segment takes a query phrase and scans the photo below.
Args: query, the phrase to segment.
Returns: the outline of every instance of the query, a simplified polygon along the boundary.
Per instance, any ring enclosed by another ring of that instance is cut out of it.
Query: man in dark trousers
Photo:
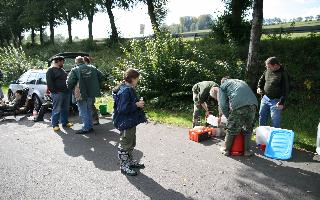
[[[289,92],[289,80],[287,72],[276,57],[269,57],[265,62],[267,68],[261,77],[258,83],[258,87],[257,92],[258,94],[263,95],[260,106],[259,117],[259,126],[266,126],[268,119],[270,113],[271,113],[272,125],[273,127],[280,128],[282,110],[284,109],[284,104]]]
[[[60,56],[55,56],[57,57],[52,58],[52,64],[50,68],[48,70],[46,76],[47,82],[47,86],[50,92],[51,92],[51,96],[53,101],[53,107],[52,111],[51,124],[53,128],[54,131],[58,131],[60,130],[59,125],[59,119],[63,127],[65,127],[69,128],[74,125],[68,121],[68,115],[70,100],[70,92],[67,87],[66,82],[67,78],[67,74],[65,70],[63,69],[64,63],[64,57]]]

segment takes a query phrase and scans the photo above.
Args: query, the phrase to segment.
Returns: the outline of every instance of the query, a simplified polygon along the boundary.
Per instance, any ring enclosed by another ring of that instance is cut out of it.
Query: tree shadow
[[[240,185],[248,185],[252,181],[262,187],[267,188],[267,190],[259,190],[258,187],[251,187],[250,189],[258,194],[265,199],[289,199],[295,197],[300,194],[305,193],[309,198],[320,199],[319,187],[320,189],[320,169],[318,173],[316,173],[302,169],[283,165],[283,164],[288,161],[272,160],[262,156],[261,151],[257,153],[258,155],[251,158],[239,157],[231,157],[231,158],[244,164],[255,170],[251,170],[247,168],[239,171],[239,174],[237,174],[237,180]],[[287,163],[294,162],[308,162],[311,160],[308,158],[303,158],[302,154],[303,155],[307,155],[302,152],[295,152],[293,159]],[[242,199],[246,199],[246,197],[242,197]],[[281,198],[279,194],[283,196]]]

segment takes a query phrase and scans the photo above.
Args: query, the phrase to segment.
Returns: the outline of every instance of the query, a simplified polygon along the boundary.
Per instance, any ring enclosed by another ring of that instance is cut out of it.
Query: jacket
[[[67,74],[65,70],[63,68],[51,67],[50,67],[47,72],[46,74],[47,86],[50,92],[55,93],[68,91],[66,83],[67,78]]]
[[[84,64],[82,64],[75,66],[70,72],[67,81],[67,85],[69,89],[73,90],[79,81],[79,84],[81,97],[84,101],[87,98],[93,98],[98,97],[102,94],[100,92],[103,80],[103,76],[102,74],[97,68],[89,66]]]
[[[136,106],[136,102],[138,102],[138,99],[135,92],[134,87],[133,89],[130,85],[123,84],[118,88],[113,91],[114,107],[113,119],[113,123],[116,128],[121,131],[129,129],[147,121],[144,111]]]
[[[201,104],[205,102],[207,102],[210,97],[210,91],[212,87],[219,87],[217,86],[219,85],[212,81],[202,81],[204,82],[200,82],[194,85],[192,89],[193,93],[196,94],[193,99],[196,104]]]
[[[219,106],[225,116],[228,118],[230,113],[230,109],[235,110],[244,106],[253,105],[254,105],[258,106],[258,102],[256,97],[254,93],[253,93],[251,89],[244,81],[236,79],[228,79],[220,86],[219,95]]]

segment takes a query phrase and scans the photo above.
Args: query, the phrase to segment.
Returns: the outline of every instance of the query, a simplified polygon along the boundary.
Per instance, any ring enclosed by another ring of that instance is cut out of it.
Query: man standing
[[[205,111],[206,118],[213,109],[214,99],[210,94],[210,90],[214,87],[219,87],[217,86],[219,85],[212,81],[202,81],[204,82],[200,82],[194,85],[192,89],[193,95],[194,106],[193,121],[193,127],[195,126],[199,126],[200,124],[200,114],[202,107]]]
[[[275,57],[269,57],[265,62],[267,68],[261,77],[258,83],[258,87],[257,92],[258,94],[263,95],[261,102],[259,114],[259,126],[266,126],[268,119],[270,112],[271,114],[272,126],[278,128],[280,127],[282,110],[284,109],[284,102],[288,95],[289,91],[289,83],[288,74],[286,70],[281,66],[279,60]]]
[[[63,69],[64,63],[64,57],[60,56],[55,56],[57,57],[52,58],[52,65],[48,70],[46,74],[47,84],[47,86],[51,94],[53,105],[51,121],[52,126],[54,131],[58,131],[60,130],[59,125],[59,119],[63,127],[71,128],[70,127],[74,125],[68,121],[68,115],[70,100],[70,93],[66,85],[67,75],[66,71]]]
[[[83,57],[77,57],[75,60],[76,66],[71,71],[68,78],[67,83],[69,89],[74,89],[75,96],[79,110],[79,114],[83,123],[83,128],[76,132],[76,134],[86,134],[92,132],[93,130],[92,109],[93,99],[100,96],[100,89],[103,81],[103,77],[101,72],[95,68],[85,65]]]
[[[226,131],[225,143],[225,147],[221,149],[226,156],[230,156],[230,151],[232,147],[235,136],[242,132],[244,133],[245,137],[245,149],[244,156],[252,156],[253,154],[250,150],[250,142],[255,120],[255,116],[258,104],[257,99],[252,91],[248,85],[242,80],[234,79],[222,78],[221,85],[217,95],[218,99],[219,106],[222,112],[228,120]]]

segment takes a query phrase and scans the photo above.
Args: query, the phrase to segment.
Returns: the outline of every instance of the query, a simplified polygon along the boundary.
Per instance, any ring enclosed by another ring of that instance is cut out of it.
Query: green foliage
[[[0,48],[0,68],[1,70],[4,74],[4,83],[7,84],[11,82],[12,80],[16,80],[18,77],[29,69],[43,68],[46,67],[46,63],[41,61],[35,57],[32,58],[26,55],[26,54],[21,47],[17,48],[10,46],[7,47],[4,47]]]

